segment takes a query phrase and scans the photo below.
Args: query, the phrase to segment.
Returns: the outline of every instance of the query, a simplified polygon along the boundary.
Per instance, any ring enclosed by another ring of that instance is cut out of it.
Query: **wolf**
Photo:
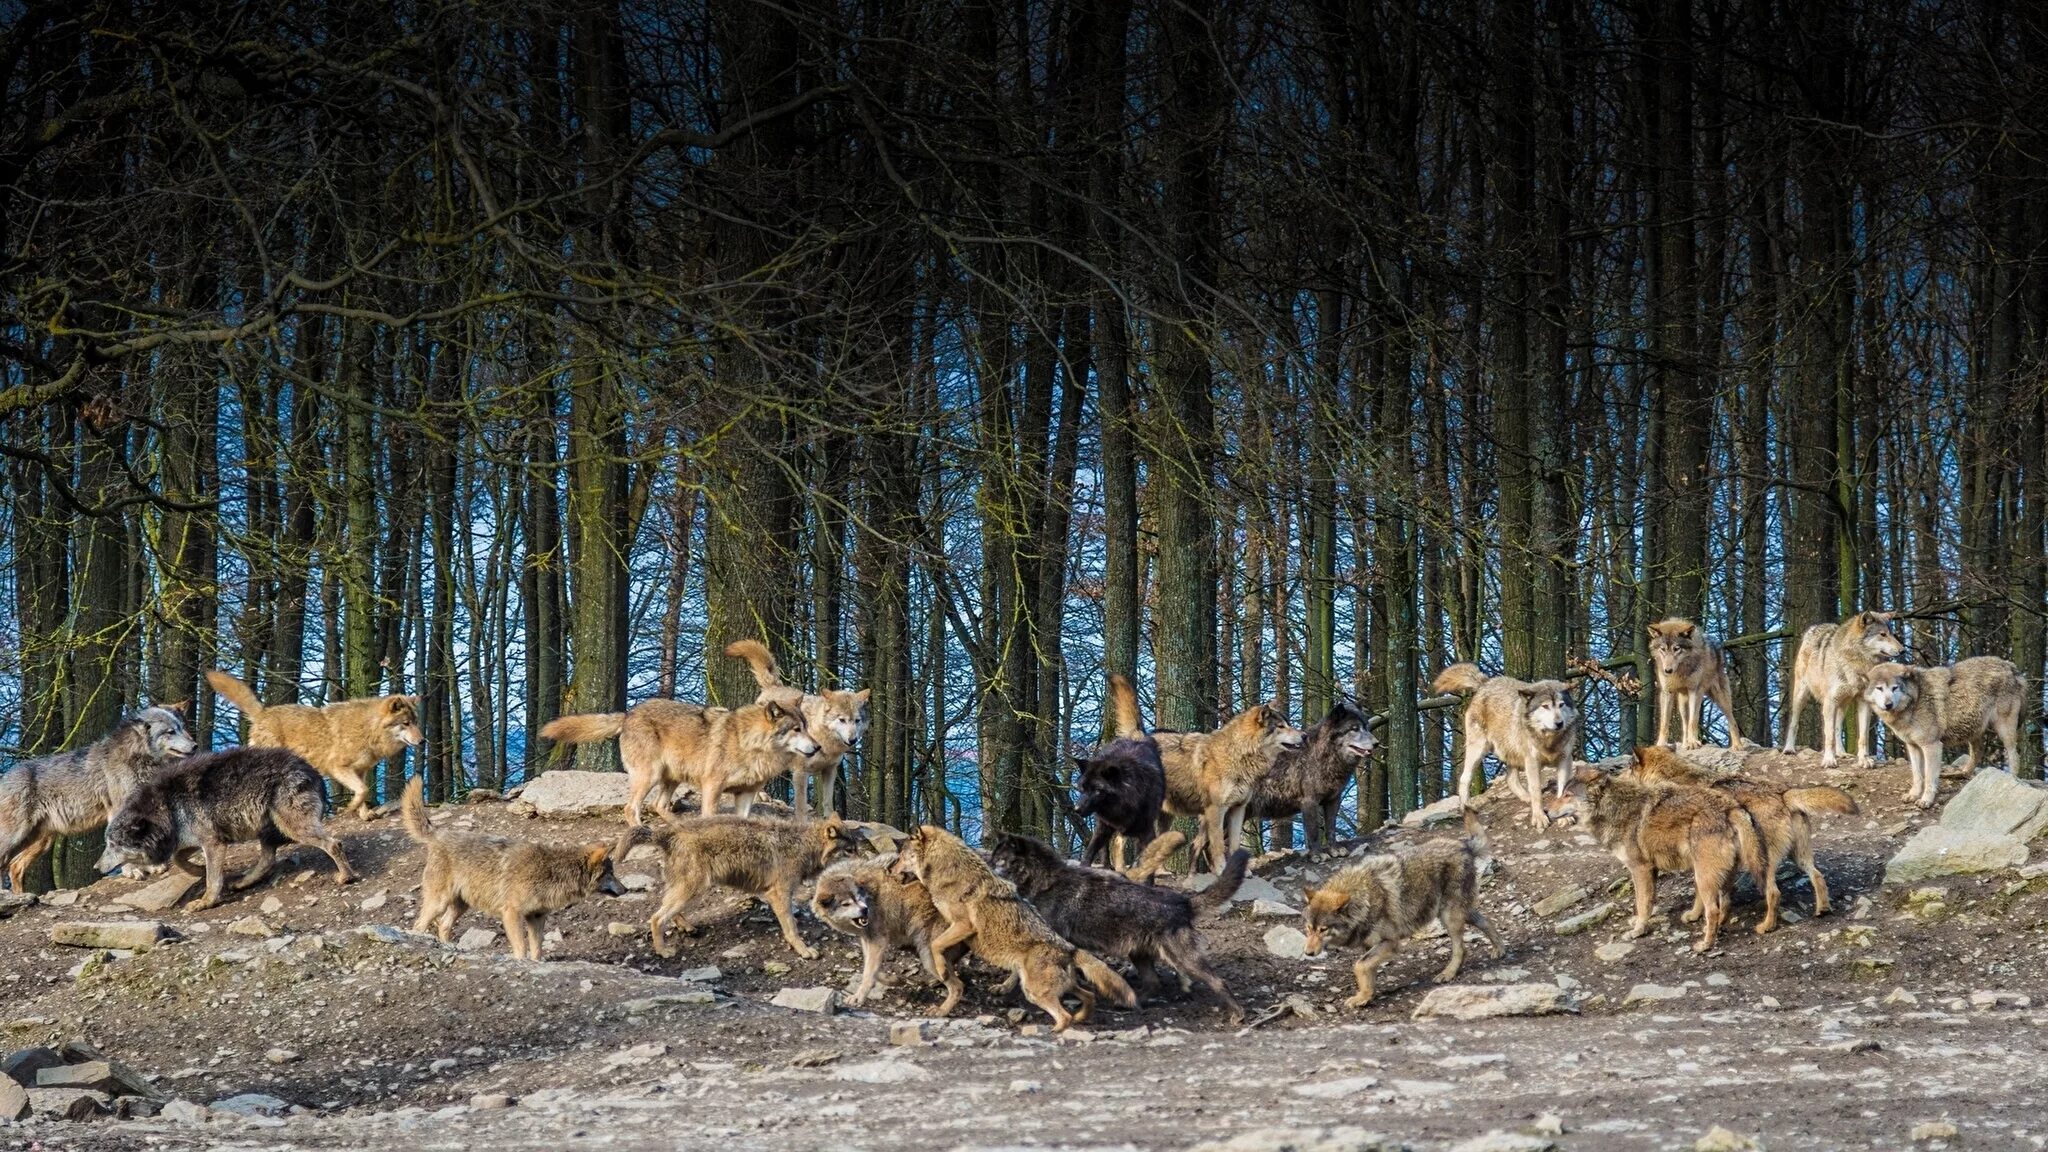
[[[248,722],[247,746],[287,749],[313,765],[317,771],[353,792],[345,810],[368,822],[379,814],[369,807],[370,789],[367,778],[377,765],[409,747],[419,747],[425,740],[418,718],[418,696],[389,696],[353,699],[318,707],[294,704],[264,705],[247,684],[222,670],[210,670],[205,677],[213,690],[240,710]]]
[[[1814,860],[1812,845],[1813,826],[1824,813],[1855,815],[1860,811],[1853,797],[1839,788],[1820,786],[1785,788],[1742,776],[1719,776],[1660,746],[1638,748],[1630,770],[1644,780],[1687,786],[1716,788],[1728,794],[1748,812],[1761,838],[1765,869],[1763,875],[1765,914],[1754,932],[1764,934],[1777,927],[1780,893],[1776,880],[1779,867],[1789,856],[1806,873],[1814,892],[1814,917],[1826,916],[1832,909],[1828,883]],[[1704,912],[1696,894],[1693,916]]]
[[[1283,751],[1257,787],[1247,810],[1247,817],[1256,820],[1288,820],[1298,814],[1303,817],[1306,846],[1312,849],[1329,844],[1334,838],[1341,796],[1357,771],[1376,750],[1378,743],[1364,714],[1351,703],[1340,701],[1309,731],[1302,749]]]
[[[1864,611],[1851,615],[1839,623],[1814,625],[1805,630],[1794,660],[1782,748],[1789,755],[1797,749],[1797,722],[1808,698],[1820,703],[1822,767],[1834,767],[1844,751],[1842,728],[1844,708],[1853,700],[1857,706],[1857,767],[1868,767],[1871,763],[1871,704],[1862,697],[1870,670],[1905,651],[1892,626],[1896,612]]]
[[[1545,825],[1543,771],[1554,766],[1562,795],[1580,733],[1580,715],[1573,701],[1573,685],[1559,680],[1528,682],[1504,676],[1487,676],[1475,664],[1459,663],[1445,668],[1432,682],[1435,693],[1469,694],[1463,714],[1464,757],[1458,790],[1461,801],[1469,799],[1475,777],[1488,750],[1501,759],[1510,789],[1530,805],[1529,822],[1533,827]],[[1514,773],[1518,768],[1524,776],[1519,781]]]
[[[1891,662],[1870,668],[1861,702],[1866,714],[1872,710],[1906,746],[1913,777],[1905,798],[1926,809],[1936,800],[1945,744],[1961,744],[1968,750],[1960,766],[1973,772],[1978,762],[1980,744],[1987,733],[1995,732],[2003,747],[2007,771],[2017,770],[2017,740],[2026,700],[2026,682],[2013,662],[1997,657],[1973,657],[1949,666],[1918,667]]]
[[[1123,868],[1123,844],[1130,843],[1141,858],[1160,827],[1167,782],[1157,742],[1142,726],[1133,685],[1121,674],[1110,674],[1109,693],[1115,721],[1115,737],[1085,758],[1076,758],[1080,799],[1075,809],[1080,818],[1095,818],[1095,826],[1083,854],[1083,862],[1091,865],[1104,860],[1113,868]]]
[[[611,843],[564,847],[490,835],[435,831],[428,822],[423,801],[423,780],[416,775],[408,783],[401,799],[402,822],[409,837],[426,848],[426,864],[421,886],[421,908],[412,931],[422,934],[431,928],[443,943],[450,941],[454,924],[471,907],[500,915],[514,958],[540,961],[546,918],[598,892],[617,897],[626,892],[614,873]]]
[[[967,952],[966,944],[955,945],[942,973],[934,960],[931,944],[948,927],[921,883],[894,874],[895,852],[875,856],[837,861],[818,876],[812,901],[812,912],[829,927],[860,940],[864,966],[848,1003],[857,1008],[865,1003],[875,988],[881,965],[889,953],[898,949],[912,950],[926,973],[943,984],[947,993],[935,1015],[950,1016],[965,991],[958,969]]]
[[[809,784],[815,779],[819,786],[817,813],[821,818],[835,809],[834,794],[838,771],[846,755],[859,743],[868,728],[870,689],[856,691],[832,690],[817,694],[803,693],[800,706],[807,734],[819,745],[818,751],[803,758],[797,765],[794,780],[795,810],[802,815],[810,812]],[[748,664],[765,699],[790,691],[767,645],[755,640],[741,640],[728,645],[726,652],[742,659]]]
[[[1010,883],[996,876],[987,863],[955,836],[940,827],[923,825],[901,847],[893,871],[922,882],[948,927],[930,946],[941,979],[951,968],[946,956],[955,945],[964,943],[985,962],[1008,971],[1027,999],[1051,1016],[1056,1033],[1090,1017],[1097,996],[1076,977],[1077,970],[1098,991],[1126,1008],[1135,1007],[1136,997],[1129,985],[1100,959],[1060,937]],[[1069,1013],[1062,998],[1071,993],[1080,1001],[1079,1011]]]
[[[685,935],[695,930],[682,915],[691,899],[712,885],[725,886],[762,899],[772,909],[787,945],[804,960],[815,959],[818,953],[801,939],[791,911],[797,888],[854,848],[853,835],[835,813],[822,820],[803,822],[765,819],[742,815],[665,818],[654,824],[634,825],[619,840],[613,856],[621,861],[636,843],[654,842],[663,854],[667,891],[649,923],[654,952],[665,958],[675,954],[666,937],[667,924],[675,920]]]
[[[0,775],[0,865],[15,892],[22,891],[28,871],[59,836],[86,832],[105,823],[111,811],[142,781],[174,759],[191,754],[197,747],[182,721],[182,704],[145,708],[118,723],[113,730],[90,746],[19,763]]]
[[[645,802],[652,795],[657,812],[671,812],[677,789],[687,784],[698,793],[702,816],[715,816],[721,797],[732,794],[738,815],[747,816],[760,788],[821,752],[822,745],[808,733],[802,713],[800,692],[786,690],[740,708],[710,707],[664,699],[651,699],[624,713],[565,715],[542,727],[542,737],[569,745],[618,737],[621,760],[630,781],[624,819],[629,827],[639,827]]]
[[[291,842],[320,847],[335,864],[337,884],[346,885],[356,879],[335,837],[322,826],[323,800],[320,774],[300,756],[280,748],[241,747],[195,755],[171,764],[140,784],[124,799],[108,821],[104,851],[96,867],[106,873],[126,865],[152,866],[176,863],[183,871],[198,872],[189,859],[192,851],[201,853],[206,888],[201,898],[187,906],[190,912],[216,907],[223,895],[225,854],[228,845],[255,840],[260,848],[256,865],[234,882],[235,891],[245,890],[269,875],[279,848]]]
[[[1717,641],[1702,634],[1693,620],[1668,618],[1648,626],[1650,652],[1655,668],[1659,690],[1658,745],[1670,743],[1670,723],[1675,710],[1680,720],[1679,748],[1689,749],[1701,746],[1700,732],[1704,699],[1711,697],[1720,710],[1728,730],[1728,748],[1735,748],[1742,742],[1732,702],[1729,659]]]
[[[1166,780],[1165,814],[1198,817],[1201,825],[1188,859],[1191,874],[1204,854],[1212,867],[1218,867],[1242,842],[1242,823],[1256,787],[1284,751],[1301,748],[1306,739],[1302,731],[1290,724],[1277,703],[1264,703],[1245,709],[1214,731],[1204,733],[1154,732]]]
[[[1440,983],[1455,978],[1463,966],[1465,926],[1469,923],[1485,934],[1495,960],[1505,955],[1504,944],[1488,920],[1476,907],[1479,864],[1488,851],[1484,829],[1472,808],[1465,810],[1466,837],[1434,839],[1414,847],[1367,857],[1337,872],[1323,888],[1309,890],[1304,914],[1305,956],[1321,956],[1327,943],[1365,945],[1368,954],[1354,963],[1356,994],[1345,1002],[1352,1009],[1364,1008],[1376,997],[1375,971],[1394,956],[1401,944],[1435,920],[1445,928],[1451,947],[1450,959],[1435,979]]]
[[[1635,896],[1635,915],[1625,939],[1637,939],[1648,933],[1658,873],[1691,869],[1695,883],[1695,902],[1683,921],[1703,920],[1703,936],[1692,946],[1696,953],[1713,948],[1726,918],[1729,893],[1737,876],[1746,870],[1763,890],[1766,882],[1761,837],[1752,816],[1734,797],[1718,789],[1649,783],[1628,773],[1611,774],[1588,765],[1569,777],[1566,792],[1545,802],[1552,819],[1564,825],[1581,824],[1628,869]]]
[[[1157,991],[1156,961],[1163,956],[1176,969],[1185,994],[1197,980],[1227,1009],[1232,1025],[1242,1023],[1245,1013],[1208,962],[1195,919],[1222,907],[1242,884],[1251,853],[1243,848],[1233,852],[1211,887],[1192,895],[1129,880],[1111,871],[1069,864],[1055,850],[1034,838],[1006,833],[995,836],[989,860],[998,876],[1012,883],[1059,937],[1096,955],[1129,959],[1138,976],[1138,997],[1148,999]]]

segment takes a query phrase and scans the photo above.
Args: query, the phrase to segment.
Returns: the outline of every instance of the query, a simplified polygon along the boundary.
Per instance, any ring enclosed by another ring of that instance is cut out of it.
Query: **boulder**
[[[831,1015],[838,1006],[838,990],[828,987],[784,987],[770,1000],[773,1005],[794,1010]]]
[[[97,1090],[80,1088],[41,1088],[26,1090],[26,1095],[33,1115],[44,1118],[77,1121],[87,1120],[106,1113],[110,1110],[112,1099],[106,1094]]]
[[[1463,804],[1457,796],[1453,795],[1406,813],[1401,822],[1404,827],[1421,828],[1455,822],[1461,819]]]
[[[528,782],[519,793],[519,803],[543,817],[617,816],[624,811],[629,783],[625,774],[613,772],[592,772],[558,769],[545,772]]]
[[[1568,993],[1553,982],[1503,985],[1443,985],[1430,989],[1413,1013],[1415,1019],[1446,1017],[1460,1021],[1509,1016],[1538,1016],[1573,1011]]]
[[[31,1107],[26,1089],[11,1078],[0,1076],[0,1122],[9,1122],[24,1119],[31,1113]]]
[[[287,1101],[268,1095],[256,1093],[246,1093],[215,1101],[208,1106],[209,1111],[247,1117],[278,1117],[286,1114],[291,1106]]]
[[[135,922],[71,922],[55,924],[51,930],[51,942],[60,945],[96,949],[114,949],[138,952],[150,951],[163,939],[175,938],[176,933],[163,923],[154,921]]]
[[[1951,828],[1937,823],[1923,829],[1905,844],[1886,864],[1884,880],[1888,884],[1907,884],[1947,875],[2000,871],[2020,866],[2026,862],[2029,852],[2025,842],[2012,834]]]
[[[109,1078],[103,1090],[115,1095],[146,1097],[160,1102],[167,1098],[134,1068],[111,1058],[89,1043],[69,1040],[60,1046],[59,1052],[66,1062],[75,1065],[89,1063],[104,1065],[108,1070]]]
[[[44,1069],[62,1066],[65,1062],[63,1057],[55,1050],[45,1047],[31,1047],[12,1052],[0,1061],[0,1074],[26,1088],[36,1086],[38,1073]]]
[[[2010,835],[2025,843],[2048,829],[2048,785],[2020,780],[2002,769],[1981,769],[1944,805],[1939,826],[1955,830]]]

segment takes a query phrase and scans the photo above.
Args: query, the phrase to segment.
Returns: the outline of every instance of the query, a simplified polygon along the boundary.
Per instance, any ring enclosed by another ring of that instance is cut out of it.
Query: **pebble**
[[[1584,887],[1573,885],[1552,894],[1533,905],[1531,910],[1539,917],[1547,919],[1588,898],[1590,894]]]
[[[1595,949],[1594,954],[1598,959],[1604,962],[1617,962],[1627,957],[1635,950],[1636,946],[1632,941],[1615,941],[1601,945]]]
[[[1356,1095],[1378,1087],[1380,1081],[1374,1077],[1364,1076],[1325,1081],[1315,1081],[1292,1085],[1290,1090],[1293,1094],[1314,1099],[1339,1099]]]
[[[1288,925],[1277,925],[1266,932],[1263,937],[1264,945],[1270,954],[1283,959],[1303,959],[1306,954],[1306,937],[1299,929]]]
[[[1283,902],[1260,899],[1252,902],[1250,911],[1253,917],[1292,918],[1300,916],[1299,910]]]
[[[215,1101],[208,1106],[211,1111],[243,1116],[275,1117],[284,1115],[291,1107],[288,1102],[270,1095],[255,1093],[246,1093]]]
[[[389,895],[388,890],[381,890],[362,901],[358,908],[364,913],[373,913],[382,909],[388,902]]]
[[[284,908],[283,902],[277,897],[273,895],[265,898],[262,902],[259,909],[263,915],[276,915],[282,912]]]
[[[834,988],[818,986],[808,987],[785,987],[778,991],[770,1002],[776,1006],[801,1011],[831,1015],[838,1007],[838,992]]]
[[[1687,991],[1682,987],[1673,987],[1650,983],[1640,983],[1633,986],[1623,1000],[1622,1006],[1626,1007],[1641,1003],[1661,1002],[1683,998]]]
[[[1914,1125],[1910,1131],[1910,1139],[1915,1142],[1937,1141],[1953,1141],[1960,1135],[1957,1126],[1946,1121],[1926,1121]]]
[[[264,1057],[267,1062],[273,1065],[284,1065],[297,1062],[302,1058],[298,1052],[280,1047],[272,1047],[265,1052]]]
[[[229,934],[257,938],[268,938],[276,934],[274,929],[260,916],[249,916],[235,920],[228,925],[226,930]]]
[[[687,982],[702,983],[713,983],[723,979],[722,970],[716,966],[705,966],[685,970],[677,974],[676,979]]]
[[[639,930],[639,925],[633,923],[618,921],[610,921],[607,926],[607,933],[614,938],[623,938],[635,936]]]
[[[1719,988],[1729,987],[1732,983],[1732,979],[1724,973],[1715,972],[1706,976],[1704,981],[1707,986]]]
[[[465,931],[457,942],[457,947],[463,951],[479,951],[490,947],[498,940],[498,934],[492,930],[480,928],[472,928]]]
[[[163,1106],[159,1114],[159,1118],[168,1122],[185,1125],[203,1125],[211,1115],[208,1108],[190,1101],[179,1099],[168,1102]]]
[[[1611,902],[1606,902],[1579,914],[1557,922],[1553,928],[1556,935],[1561,936],[1575,935],[1602,924],[1612,916],[1617,906]]]
[[[1720,1125],[1714,1125],[1693,1144],[1694,1152],[1754,1152],[1758,1147],[1756,1141],[1748,1137],[1742,1136]]]
[[[1971,993],[1969,1000],[1973,1007],[1985,1009],[2000,1008],[2024,1009],[2031,1006],[2030,996],[2009,991],[1989,990],[1979,990]]]
[[[498,1111],[510,1108],[516,1102],[513,1097],[500,1093],[487,1093],[472,1096],[469,1103],[471,1109],[477,1111]]]

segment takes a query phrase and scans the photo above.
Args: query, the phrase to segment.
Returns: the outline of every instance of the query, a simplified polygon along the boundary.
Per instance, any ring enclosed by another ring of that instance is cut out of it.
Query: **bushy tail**
[[[578,714],[559,717],[544,726],[539,733],[543,738],[560,743],[572,744],[592,742],[616,737],[620,734],[625,716],[624,712],[603,714]]]
[[[612,859],[617,863],[623,863],[628,853],[636,846],[642,843],[654,843],[666,849],[671,828],[665,819],[628,827],[621,835],[612,850]]]
[[[1139,883],[1149,884],[1159,872],[1166,871],[1171,856],[1187,842],[1187,835],[1178,829],[1170,829],[1151,840],[1134,864],[1122,872],[1126,879]]]
[[[1432,691],[1441,694],[1467,694],[1477,691],[1489,678],[1475,663],[1463,662],[1448,666],[1438,674],[1432,683]]]
[[[407,783],[401,799],[401,812],[403,825],[409,837],[422,844],[434,843],[435,836],[427,819],[423,799],[423,778],[415,775]]]
[[[1826,813],[1849,815],[1859,814],[1860,810],[1854,798],[1842,789],[1829,786],[1814,786],[1789,789],[1783,795],[1785,802],[1790,808],[1810,816]]]
[[[1476,864],[1483,868],[1491,858],[1490,853],[1490,841],[1484,824],[1479,818],[1477,808],[1467,805],[1462,811],[1466,843],[1474,858]]]
[[[1759,833],[1752,815],[1745,809],[1737,807],[1729,809],[1730,823],[1737,842],[1739,860],[1743,868],[1751,874],[1760,889],[1764,886],[1768,871]]]
[[[1129,680],[1120,674],[1112,674],[1109,679],[1109,688],[1115,723],[1115,735],[1119,738],[1137,737],[1145,734],[1139,714],[1135,691]]]
[[[1133,989],[1116,971],[1090,952],[1077,949],[1074,954],[1075,965],[1090,985],[1101,995],[1109,999],[1123,1009],[1128,1010],[1137,1008],[1137,998]]]
[[[741,639],[728,644],[724,650],[725,655],[744,660],[749,666],[758,686],[763,690],[785,686],[778,665],[769,649],[761,641],[750,639]]]
[[[252,721],[263,712],[264,706],[248,684],[222,670],[206,671],[205,678],[214,691],[233,705],[248,719]]]
[[[1245,877],[1250,857],[1249,849],[1240,848],[1230,854],[1215,882],[1201,892],[1193,894],[1189,900],[1199,914],[1206,914],[1221,906],[1231,898],[1241,886]]]

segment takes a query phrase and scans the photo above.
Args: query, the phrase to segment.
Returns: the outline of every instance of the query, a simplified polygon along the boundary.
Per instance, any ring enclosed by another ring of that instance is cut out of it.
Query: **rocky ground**
[[[420,857],[393,820],[341,829],[365,880],[343,890],[312,851],[289,856],[274,880],[207,913],[122,911],[145,884],[116,879],[0,919],[0,1051],[79,1043],[149,1082],[154,1118],[0,1122],[0,1147],[24,1149],[711,1147],[729,1150],[1083,1148],[1181,1149],[1214,1141],[1244,1150],[1954,1147],[2041,1148],[2048,982],[2040,976],[2048,881],[1994,843],[1985,873],[1884,882],[1885,862],[1937,815],[1903,808],[1904,765],[1822,772],[1814,757],[1759,753],[1748,772],[1849,788],[1865,814],[1831,819],[1818,840],[1839,913],[1753,936],[1758,909],[1747,890],[1721,948],[1700,957],[1675,915],[1691,897],[1686,879],[1664,883],[1661,930],[1624,944],[1628,897],[1620,866],[1576,832],[1524,830],[1511,804],[1486,812],[1497,861],[1481,902],[1509,942],[1503,961],[1475,949],[1461,982],[1566,1009],[1535,1018],[1415,1018],[1446,946],[1424,940],[1382,971],[1382,998],[1363,1013],[1344,1012],[1353,957],[1289,958],[1294,919],[1259,901],[1299,906],[1301,888],[1341,862],[1291,853],[1262,860],[1246,898],[1207,926],[1214,959],[1258,1023],[1235,1029],[1200,996],[1099,1016],[1064,1038],[1045,1034],[1042,1016],[980,991],[955,1021],[916,1023],[937,997],[909,978],[870,1009],[827,1014],[775,1006],[786,990],[845,986],[857,972],[858,948],[807,919],[816,962],[789,954],[765,910],[717,896],[696,911],[709,925],[672,961],[652,957],[643,931],[651,894],[594,900],[555,919],[548,963],[509,961],[489,919],[472,913],[468,950],[410,935]],[[616,821],[525,819],[509,804],[443,809],[437,821],[569,842],[611,838]],[[60,946],[51,937],[60,924],[154,920],[181,936],[141,952]],[[1934,834],[1941,860],[1986,855],[1954,829]],[[622,869],[642,889],[656,883],[651,860]],[[1811,909],[1804,880],[1787,884],[1788,908]],[[1437,834],[1401,828],[1375,841]]]

